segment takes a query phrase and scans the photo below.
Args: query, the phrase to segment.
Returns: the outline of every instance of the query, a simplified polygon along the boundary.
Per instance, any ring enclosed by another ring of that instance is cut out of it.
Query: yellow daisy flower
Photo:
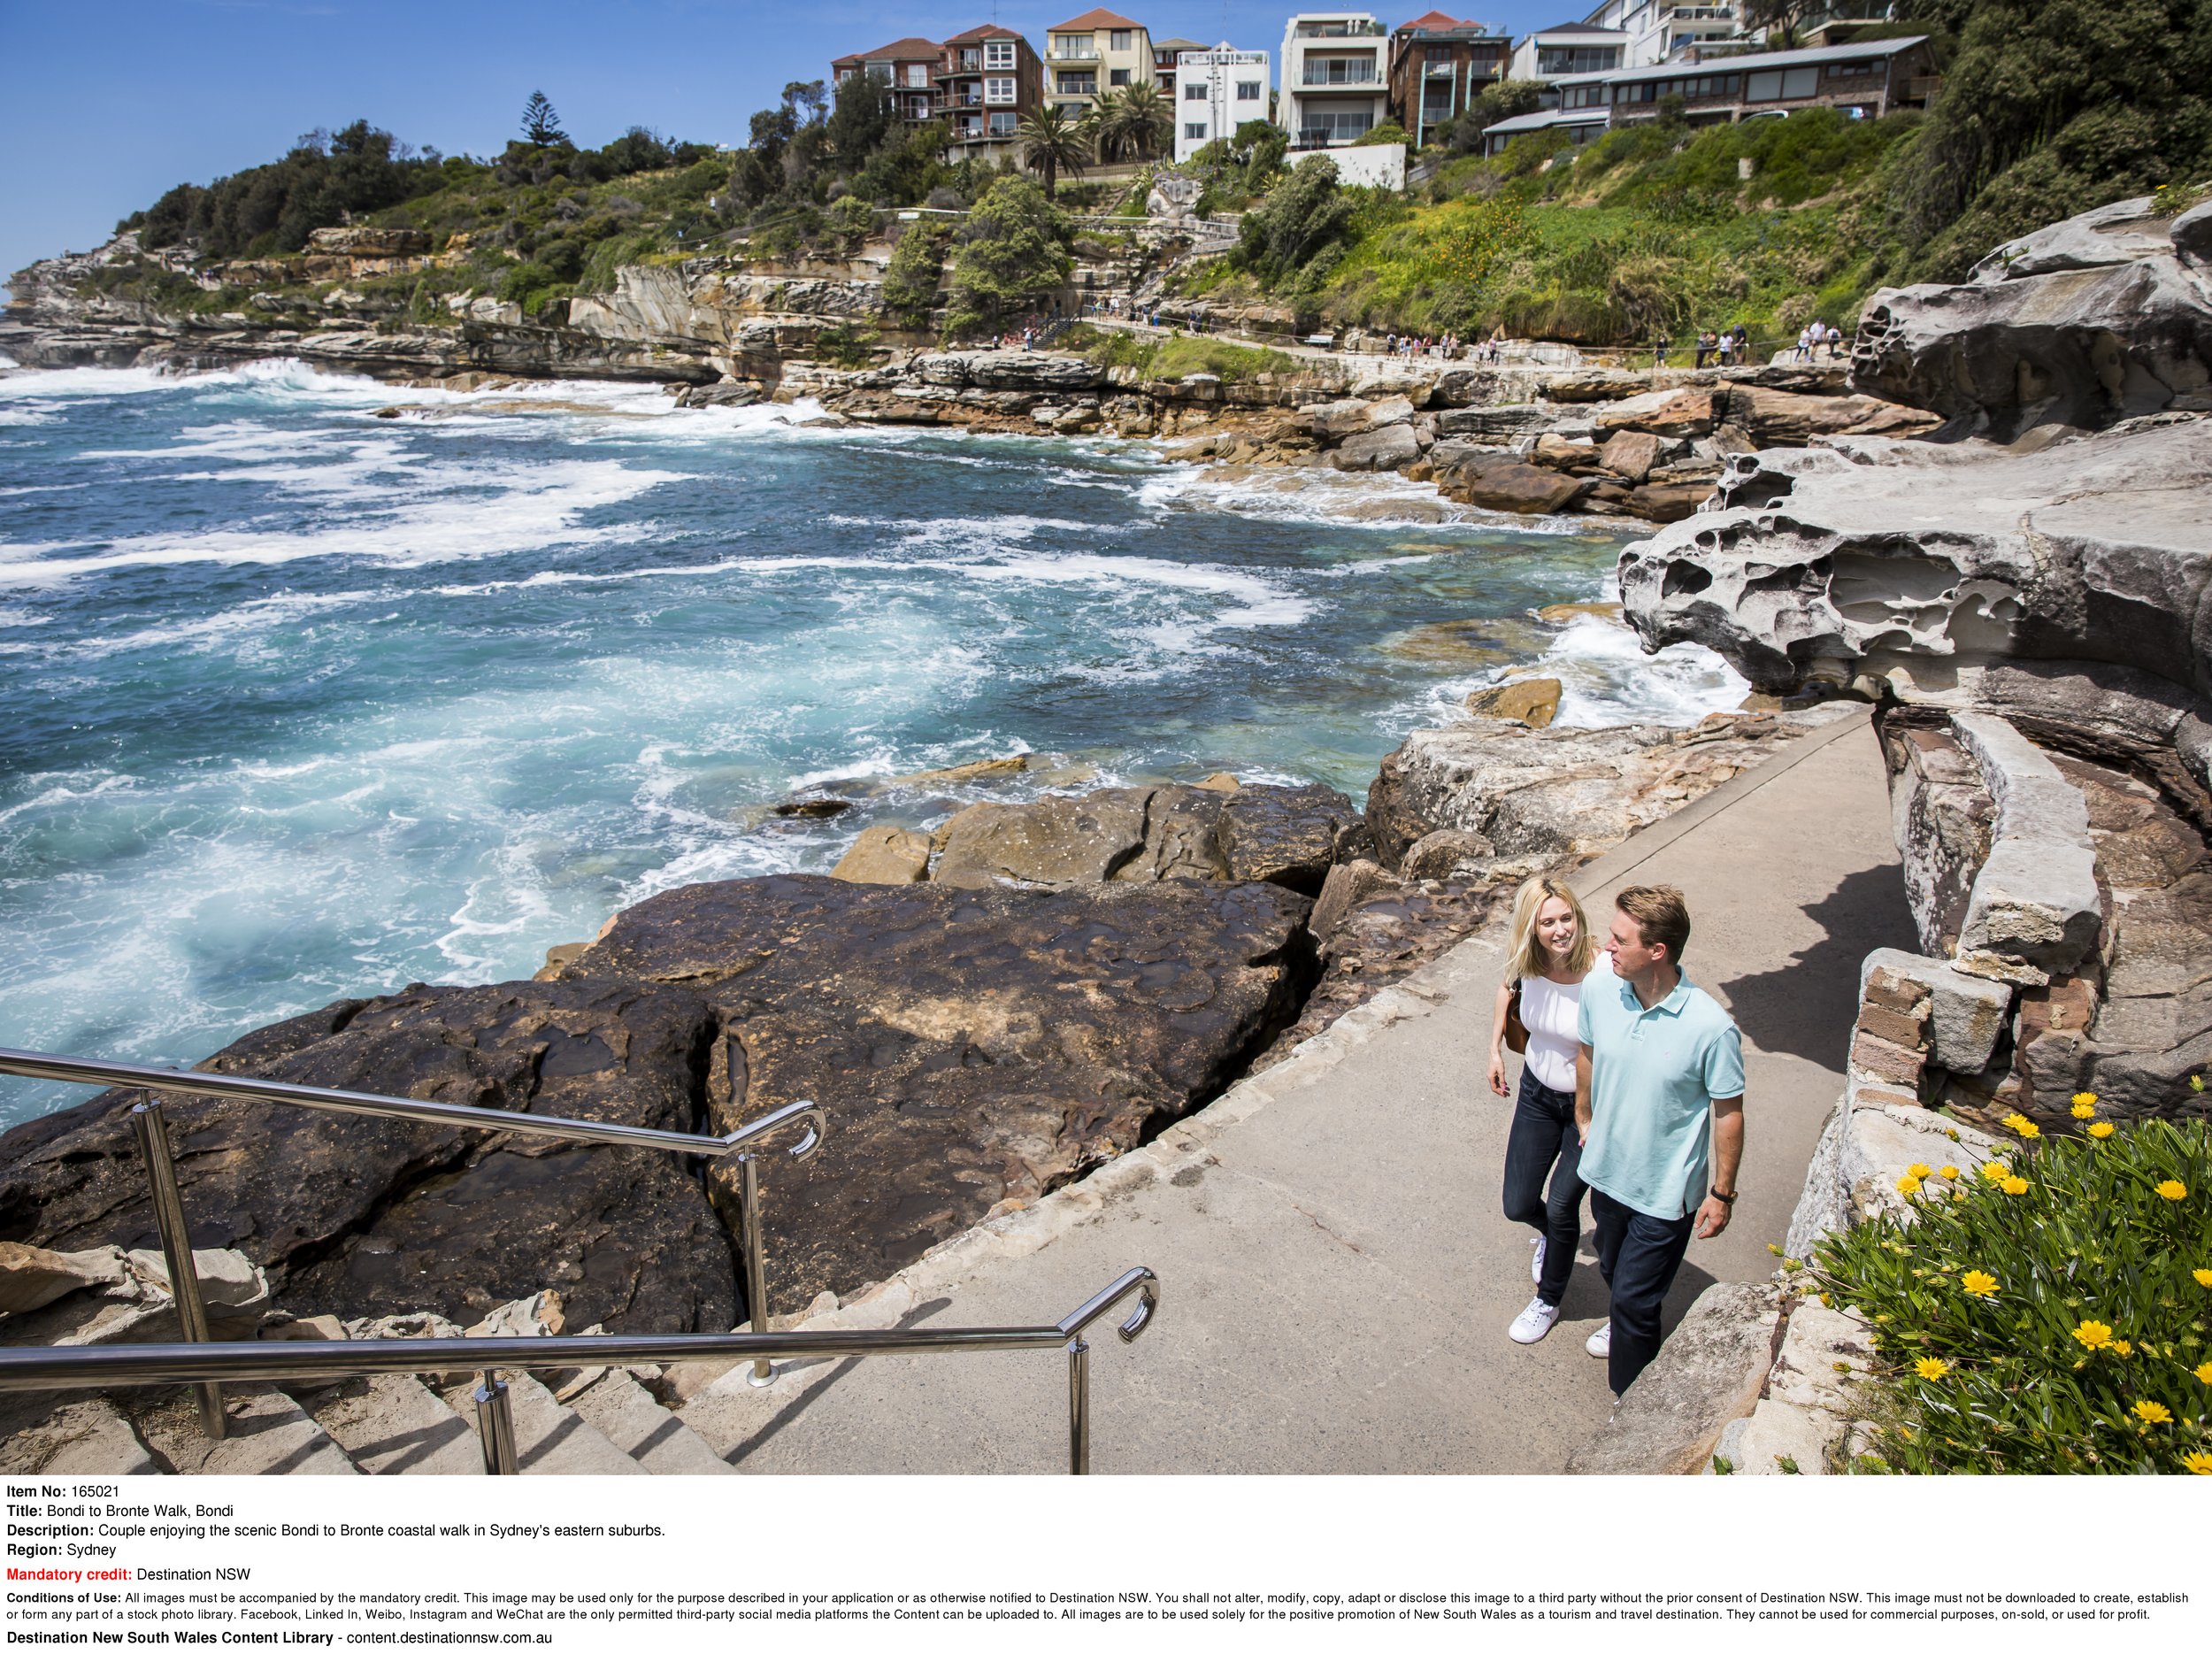
[[[2073,1329],[2072,1335],[2086,1350],[2094,1350],[2107,1347],[2113,1342],[2113,1334],[2109,1325],[2095,1320],[2086,1320]]]
[[[2098,1100],[2097,1095],[2090,1091],[2083,1091],[2074,1094],[2070,1101],[2071,1112],[2074,1118],[2086,1120],[2093,1116]]]
[[[2125,1339],[2118,1339],[2114,1342],[2112,1348],[2115,1354],[2124,1358],[2132,1356],[2133,1347],[2131,1342]]]
[[[1962,1278],[1962,1287],[1969,1295],[1982,1297],[1995,1296],[1999,1289],[1999,1283],[1993,1275],[1980,1270],[1969,1270]]]
[[[2156,1185],[2154,1192],[2167,1200],[2178,1202],[2187,1196],[2188,1191],[2186,1186],[2178,1180],[2168,1179]]]
[[[1916,1162],[1907,1167],[1907,1174],[1915,1178],[1924,1180],[1932,1175],[1932,1169],[1927,1164]]]
[[[2212,1269],[2199,1268],[2193,1271],[2193,1278],[2201,1288],[2212,1289]]]
[[[2012,1169],[2008,1163],[1993,1160],[1982,1165],[1979,1174],[1985,1180],[1993,1181],[2010,1174]]]
[[[2184,1456],[2182,1462],[2184,1468],[2195,1475],[2212,1475],[2212,1454],[2200,1451],[2193,1451]]]
[[[1909,1174],[1898,1180],[1895,1187],[1900,1193],[1909,1196],[1918,1193],[1923,1187],[1921,1178],[1916,1175]]]
[[[2147,1400],[2135,1403],[2131,1410],[2146,1423],[2161,1424],[2170,1422],[2172,1418],[2170,1411],[2162,1404]]]
[[[2015,1175],[2005,1177],[1998,1185],[2005,1194],[2016,1196],[2028,1192],[2030,1186],[2028,1180]]]
[[[2115,1127],[2110,1122],[2098,1121],[2091,1124],[2086,1128],[2088,1135],[2101,1141],[2109,1137],[2115,1133]]]
[[[1921,1379],[1932,1381],[1942,1378],[1950,1371],[1950,1364],[1942,1359],[1932,1357],[1923,1357],[1915,1363],[1915,1370]]]
[[[2193,1374],[2200,1381],[2208,1385],[2212,1385],[2212,1361],[2207,1361],[2194,1369]]]
[[[1938,1175],[1947,1181],[1955,1180],[1961,1175],[1960,1168],[1953,1165],[1946,1165],[1939,1169]]]

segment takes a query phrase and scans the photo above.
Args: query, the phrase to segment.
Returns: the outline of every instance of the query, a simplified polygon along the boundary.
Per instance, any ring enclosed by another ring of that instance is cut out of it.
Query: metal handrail
[[[1139,1304],[1117,1331],[1124,1342],[1134,1342],[1156,1316],[1161,1289],[1154,1271],[1138,1266],[1056,1323],[1038,1326],[713,1334],[623,1334],[311,1342],[142,1344],[0,1348],[0,1391],[105,1389],[181,1383],[209,1388],[225,1382],[342,1379],[364,1375],[477,1370],[481,1375],[476,1396],[487,1474],[514,1473],[517,1457],[503,1371],[647,1365],[721,1358],[755,1361],[1064,1348],[1070,1359],[1070,1473],[1088,1472],[1088,1346],[1081,1334],[1134,1293]]]
[[[688,1134],[262,1080],[0,1048],[0,1074],[177,1094],[270,1102],[324,1111],[622,1147],[640,1147],[720,1159],[734,1157],[740,1180],[740,1237],[750,1315],[756,1327],[765,1327],[769,1316],[756,1145],[795,1125],[804,1124],[807,1135],[786,1151],[795,1159],[811,1155],[827,1134],[821,1107],[808,1099],[784,1104],[724,1136]],[[159,1099],[133,1106],[132,1120],[180,1327],[193,1343],[207,1343],[211,1337],[176,1176],[165,1113]],[[203,1428],[211,1440],[222,1440],[226,1428],[219,1380],[202,1383],[199,1402]],[[755,1360],[750,1382],[764,1386],[773,1381],[773,1364],[765,1357]]]

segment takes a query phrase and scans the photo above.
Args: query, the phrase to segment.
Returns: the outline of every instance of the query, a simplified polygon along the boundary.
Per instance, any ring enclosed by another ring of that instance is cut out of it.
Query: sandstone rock
[[[0,1313],[19,1314],[38,1310],[72,1293],[90,1288],[121,1284],[127,1278],[123,1256],[119,1248],[108,1247],[77,1252],[58,1252],[14,1242],[0,1242]]]
[[[266,1273],[240,1252],[227,1249],[194,1249],[193,1264],[204,1304],[209,1307],[238,1308],[265,1301],[270,1294]],[[136,1250],[126,1254],[129,1266],[140,1277],[173,1295],[165,1255],[157,1250]]]
[[[1598,452],[1598,460],[1609,470],[1632,483],[1641,483],[1659,461],[1662,440],[1649,433],[1620,429],[1611,435]]]
[[[2177,254],[2187,267],[2200,272],[2212,267],[2212,200],[2207,200],[2177,217],[2170,227],[2170,239]]]
[[[2102,917],[2085,803],[2047,758],[2000,719],[1979,713],[1959,713],[1952,726],[1978,765],[1997,808],[1991,849],[1970,889],[1959,940],[1959,963],[1970,972],[1974,957],[1992,953],[2052,972],[2070,970],[2097,940]]]
[[[1324,787],[1281,788],[1254,786],[1226,793],[1212,789],[1170,787],[1101,790],[1078,797],[1048,797],[1023,804],[972,806],[939,828],[933,882],[969,887],[1006,883],[1051,886],[1105,881],[1140,882],[1166,879],[1263,880],[1314,894],[1358,821],[1348,799]]]
[[[889,778],[884,785],[898,787],[933,787],[995,779],[1025,771],[1029,765],[1026,755],[1017,754],[1006,758],[975,761]]]
[[[1850,434],[1906,435],[1932,430],[1942,422],[1937,415],[1873,396],[1807,395],[1755,387],[1739,387],[1728,394],[1724,420],[1729,427],[1746,434],[1756,447],[1801,446],[1818,436]]]
[[[1543,393],[1549,401],[1565,403],[1594,403],[1631,398],[1646,393],[1647,381],[1640,374],[1603,370],[1588,370],[1555,374],[1544,381]]]
[[[1594,427],[1601,435],[1625,429],[1675,437],[1701,436],[1712,432],[1715,423],[1714,396],[1710,391],[1696,389],[1650,390],[1599,408],[1594,417]]]
[[[886,824],[865,827],[833,868],[831,876],[855,883],[895,884],[918,882],[927,878],[933,844],[929,836]]]
[[[1523,678],[1472,692],[1464,699],[1465,711],[1476,716],[1517,722],[1540,729],[1549,727],[1556,716],[1564,685],[1556,677]]]
[[[1708,1465],[1725,1425],[1753,1410],[1771,1368],[1781,1328],[1780,1288],[1769,1283],[1717,1283],[1701,1294],[1662,1346],[1657,1357],[1618,1401],[1609,1422],[1563,1466],[1568,1474],[1694,1474]]]
[[[1987,1134],[1907,1101],[1885,1100],[1878,1089],[1859,1088],[1846,1095],[1832,1111],[1814,1149],[1807,1176],[1783,1244],[1788,1256],[1805,1259],[1824,1234],[1852,1225],[1868,1216],[1902,1215],[1911,1209],[1895,1185],[1909,1165],[1956,1165],[1967,1174],[2003,1150]]]
[[[1233,792],[1239,790],[1240,783],[1238,778],[1229,772],[1217,772],[1208,775],[1194,784],[1202,789]]]
[[[1710,486],[1701,483],[1686,484],[1647,484],[1632,490],[1624,504],[1631,514],[1655,523],[1679,522],[1694,515],[1712,494]]]
[[[1331,868],[1309,920],[1313,935],[1325,942],[1352,909],[1372,896],[1397,891],[1401,881],[1373,861],[1356,859]]]
[[[1590,442],[1555,433],[1546,433],[1539,437],[1530,452],[1530,457],[1537,464],[1560,469],[1574,469],[1596,464],[1598,460],[1597,446]]]
[[[855,806],[852,800],[830,796],[783,800],[771,807],[772,815],[785,819],[828,819],[844,813]]]
[[[1956,972],[1945,961],[1885,948],[1869,954],[1861,967],[1862,1001],[1879,1005],[1885,995],[1915,994],[1925,1004],[1931,1057],[1945,1068],[1962,1073],[1978,1073],[1989,1063],[2009,1018],[2013,991],[2009,986]]]
[[[1031,1199],[1131,1148],[1223,1088],[1248,1054],[1292,1017],[1312,966],[1305,898],[1266,883],[1093,884],[1042,889],[855,885],[819,877],[790,876],[680,887],[625,911],[580,968],[687,984],[714,1002],[731,1035],[715,1046],[708,1092],[716,1131],[797,1097],[818,1101],[831,1123],[824,1145],[805,1161],[775,1160],[763,1182],[774,1312],[883,1278],[1008,1198]]]
[[[2212,290],[2169,242],[2125,228],[2134,215],[2106,207],[1998,249],[1969,284],[1878,290],[1867,303],[1853,349],[1852,387],[1970,423],[2003,441],[2044,421],[2090,427],[2168,408],[2212,408]]]
[[[1750,1414],[1730,1424],[1722,1433],[1714,1458],[1729,1461],[1732,1474],[1826,1474],[1852,1424],[1876,1399],[1866,1381],[1873,1362],[1871,1330],[1855,1312],[1831,1309],[1809,1299],[1798,1302],[1790,1311],[1764,1395]]]
[[[1482,835],[1447,827],[1427,835],[1409,846],[1401,860],[1400,876],[1406,881],[1440,880],[1463,876],[1495,857],[1495,846]]]
[[[1524,514],[1548,514],[1564,511],[1589,489],[1590,483],[1503,455],[1471,454],[1436,475],[1439,489],[1446,497],[1486,509]]]
[[[472,1338],[493,1337],[549,1336],[561,1335],[567,1323],[560,1293],[549,1289],[499,1305],[488,1316],[467,1327],[463,1335]]]
[[[1553,411],[1537,404],[1509,404],[1452,408],[1437,414],[1437,430],[1440,437],[1464,437],[1493,443],[1509,443],[1517,437],[1541,430],[1555,418]]]
[[[231,1246],[269,1272],[278,1307],[353,1317],[421,1305],[473,1319],[501,1302],[557,1283],[578,1316],[642,1331],[726,1327],[736,1319],[735,1281],[727,1234],[709,1206],[692,1167],[670,1155],[506,1137],[403,1121],[241,1102],[170,1098],[179,1179],[196,1247]],[[572,975],[591,962],[588,953],[562,981],[412,989],[368,1001],[347,1001],[249,1035],[208,1060],[206,1067],[326,1087],[687,1130],[705,1106],[700,1068],[717,1027],[708,1005],[685,989]],[[155,1233],[127,1116],[141,1094],[120,1089],[17,1127],[0,1139],[0,1226],[42,1246],[152,1245]]]
[[[329,1314],[297,1318],[282,1312],[274,1312],[265,1319],[259,1330],[259,1338],[267,1341],[291,1342],[344,1342],[349,1338],[345,1324],[337,1317]]]
[[[1756,722],[1734,715],[1710,723],[1694,744],[1677,745],[1674,730],[1655,726],[1535,729],[1489,721],[1417,731],[1384,759],[1367,798],[1367,823],[1382,865],[1394,867],[1413,842],[1448,827],[1484,835],[1504,858],[1592,856],[1761,761],[1781,742],[1852,712],[1838,705]]]
[[[2200,525],[2212,498],[2212,446],[2186,421],[2050,443],[2033,455],[2008,453],[1984,442],[1934,443],[1849,438],[1850,450],[1779,450],[1733,459],[1716,509],[1668,527],[1624,552],[1619,580],[1628,618],[1648,649],[1686,640],[1713,646],[1760,689],[1787,693],[1822,673],[1839,682],[1863,672],[1888,676],[1909,699],[1924,678],[1937,696],[1988,665],[2032,659],[2110,662],[2162,678],[2200,698],[2212,694],[2212,641],[2192,619],[2212,560]]]
[[[1328,456],[1330,464],[1336,469],[1353,472],[1388,471],[1401,469],[1418,458],[1422,449],[1413,431],[1402,422],[1358,434],[1348,438]]]

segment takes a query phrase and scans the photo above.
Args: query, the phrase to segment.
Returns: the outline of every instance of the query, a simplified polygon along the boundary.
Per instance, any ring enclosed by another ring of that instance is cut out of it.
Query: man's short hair
[[[1616,906],[1635,922],[1645,947],[1665,945],[1668,961],[1678,965],[1692,932],[1685,896],[1678,888],[1663,885],[1626,887],[1617,896]]]

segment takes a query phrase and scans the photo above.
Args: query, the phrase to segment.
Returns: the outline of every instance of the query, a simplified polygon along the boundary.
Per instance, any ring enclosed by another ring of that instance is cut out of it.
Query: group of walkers
[[[1632,886],[1618,893],[1602,943],[1593,935],[1576,894],[1562,881],[1540,876],[1522,885],[1514,905],[1509,975],[1498,992],[1486,1080],[1494,1094],[1509,1096],[1504,1059],[1509,1044],[1525,1054],[1505,1157],[1502,1200],[1508,1219],[1534,1227],[1533,1297],[1508,1329],[1520,1344],[1539,1342],[1555,1324],[1580,1243],[1582,1200],[1586,1191],[1595,1227],[1598,1268],[1609,1293],[1609,1317],[1585,1343],[1589,1355],[1608,1360],[1609,1386],[1617,1398],[1655,1358],[1662,1342],[1661,1308],[1692,1240],[1718,1236],[1729,1224],[1744,1141],[1744,1073],[1739,1031],[1718,1003],[1685,979],[1680,963],[1692,927],[1683,893],[1671,886]]]
[[[1824,345],[1829,361],[1837,359],[1843,338],[1841,330],[1832,324],[1825,324],[1816,320],[1807,324],[1801,331],[1794,348],[1793,360],[1801,363],[1811,363],[1818,350]]]
[[[1718,331],[1708,330],[1700,333],[1695,342],[1694,367],[1702,368],[1708,365],[1728,366],[1742,365],[1747,357],[1749,343],[1747,330],[1740,323],[1732,327]]]

